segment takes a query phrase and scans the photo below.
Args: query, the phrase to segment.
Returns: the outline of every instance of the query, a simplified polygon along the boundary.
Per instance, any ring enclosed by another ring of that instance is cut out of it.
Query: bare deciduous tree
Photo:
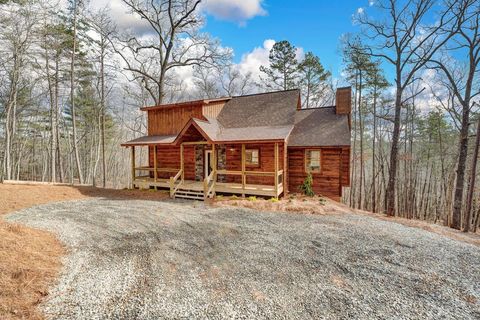
[[[468,152],[468,139],[471,111],[474,104],[473,101],[480,93],[480,3],[469,0],[463,0],[461,1],[454,1],[453,11],[458,15],[462,15],[459,21],[460,26],[454,36],[451,42],[445,46],[440,57],[431,56],[430,63],[430,67],[440,71],[444,74],[447,80],[446,84],[451,90],[454,99],[460,104],[461,108],[460,117],[461,121],[459,138],[458,159],[456,173],[456,182],[452,216],[452,227],[460,230],[462,222],[462,211],[465,180],[466,163]],[[468,58],[465,64],[463,63],[459,64],[451,58],[452,51],[463,51],[467,53]]]
[[[202,34],[199,30],[204,21],[197,11],[201,0],[164,0],[156,1],[134,0],[122,0],[130,9],[132,13],[148,23],[152,35],[140,37],[133,34],[120,36],[115,43],[115,50],[122,58],[126,65],[125,69],[131,71],[135,79],[140,79],[155,104],[161,104],[166,94],[165,87],[168,72],[180,67],[193,66],[215,65],[217,61],[230,57],[230,51],[220,47],[219,43],[206,34]]]
[[[370,55],[382,59],[394,67],[395,91],[394,116],[389,168],[389,175],[385,198],[387,215],[395,215],[396,189],[396,181],[398,166],[399,144],[401,125],[401,106],[410,98],[404,96],[405,89],[416,80],[415,75],[437,51],[449,40],[458,29],[459,23],[462,19],[463,12],[453,12],[454,3],[449,3],[444,9],[434,25],[428,25],[426,21],[436,2],[435,0],[413,0],[405,2],[401,2],[394,0],[381,0],[374,3],[387,16],[385,20],[376,20],[364,14],[359,14],[357,20],[364,28],[365,33],[371,42],[368,50]]]

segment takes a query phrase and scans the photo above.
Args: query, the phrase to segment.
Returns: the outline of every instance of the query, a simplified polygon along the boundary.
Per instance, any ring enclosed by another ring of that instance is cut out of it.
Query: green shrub
[[[247,198],[249,199],[247,200],[252,201],[256,201],[257,200],[256,196],[251,196]]]
[[[233,195],[229,198],[232,200],[236,200],[239,198],[235,195]]]
[[[269,200],[274,203],[276,202],[279,202],[279,199],[275,197],[273,197]]]
[[[223,195],[217,195],[216,198],[218,200],[222,200],[224,198]]]
[[[302,193],[307,196],[309,196],[311,197],[315,195],[312,186],[313,182],[313,178],[311,174],[309,172],[308,174],[301,186],[299,188]]]

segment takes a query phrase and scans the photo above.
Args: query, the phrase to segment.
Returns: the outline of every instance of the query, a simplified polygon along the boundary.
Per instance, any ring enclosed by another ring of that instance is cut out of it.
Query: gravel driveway
[[[324,216],[274,213],[261,213],[239,208],[210,208],[197,203],[94,199],[46,204],[12,214],[7,219],[56,232],[69,249],[61,279],[42,308],[48,317],[54,319],[222,319],[226,318],[271,319],[480,319],[480,250],[476,247],[415,228],[360,215],[348,214]]]

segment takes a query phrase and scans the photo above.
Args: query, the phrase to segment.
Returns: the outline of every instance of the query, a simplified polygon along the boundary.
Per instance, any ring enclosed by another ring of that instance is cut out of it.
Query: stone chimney
[[[337,88],[336,95],[336,114],[343,114],[350,115],[351,111],[351,87],[344,87],[340,88]]]

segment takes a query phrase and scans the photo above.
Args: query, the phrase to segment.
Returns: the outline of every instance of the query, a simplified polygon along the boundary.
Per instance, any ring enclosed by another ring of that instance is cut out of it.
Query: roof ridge
[[[280,90],[264,92],[256,93],[249,94],[243,95],[232,96],[232,98],[236,98],[252,96],[259,95],[269,94],[276,93],[286,92],[293,91],[300,91],[299,87],[294,89]]]
[[[321,107],[317,107],[303,108],[297,110],[299,111],[315,110],[321,109],[336,108],[336,106],[323,106]]]

